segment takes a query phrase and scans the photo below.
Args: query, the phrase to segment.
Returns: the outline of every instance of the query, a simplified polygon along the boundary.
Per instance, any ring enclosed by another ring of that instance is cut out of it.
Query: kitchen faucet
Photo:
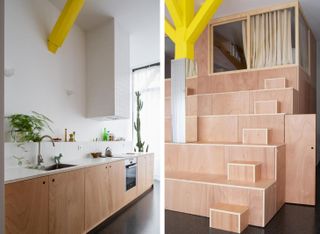
[[[55,144],[51,136],[47,135],[45,135],[41,137],[38,143],[38,152],[37,161],[37,165],[40,166],[42,162],[43,163],[44,162],[43,158],[41,154],[41,141],[45,138],[49,138],[51,141],[53,145],[54,148],[55,146]]]

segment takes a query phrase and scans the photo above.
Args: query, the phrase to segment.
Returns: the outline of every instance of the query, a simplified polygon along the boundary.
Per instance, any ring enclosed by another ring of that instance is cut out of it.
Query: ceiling
[[[293,2],[295,0],[224,0],[222,4],[219,8],[214,16],[214,18],[230,15],[243,12],[254,9],[261,8],[267,6],[289,2]],[[319,15],[320,9],[320,4],[319,0],[300,0],[301,5],[305,16],[313,31],[317,40],[320,40],[320,13]],[[195,0],[195,10],[197,11],[201,5],[205,0]],[[166,10],[166,17],[170,19],[167,9]]]
[[[123,28],[130,34],[143,31],[151,31],[155,29],[159,32],[159,0],[90,0],[86,0],[85,4],[78,17],[76,24],[84,30],[88,30],[102,23],[111,17],[115,18],[121,26]],[[63,9],[66,0],[48,0],[51,2],[59,9]]]

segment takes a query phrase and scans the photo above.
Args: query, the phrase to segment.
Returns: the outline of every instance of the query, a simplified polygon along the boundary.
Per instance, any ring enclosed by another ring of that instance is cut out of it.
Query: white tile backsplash
[[[92,152],[101,152],[104,154],[105,149],[107,146],[111,148],[113,154],[119,154],[121,153],[132,152],[133,148],[131,141],[116,141],[112,142],[56,142],[54,148],[51,142],[41,142],[41,153],[43,157],[45,166],[46,165],[55,163],[51,157],[58,155],[62,152],[63,156],[61,162],[65,163],[79,159],[87,157],[91,157],[90,154]],[[6,168],[18,166],[18,160],[12,156],[23,157],[23,167],[29,164],[35,164],[38,152],[38,143],[27,143],[20,146],[15,143],[10,143],[6,142],[5,145],[5,166]]]

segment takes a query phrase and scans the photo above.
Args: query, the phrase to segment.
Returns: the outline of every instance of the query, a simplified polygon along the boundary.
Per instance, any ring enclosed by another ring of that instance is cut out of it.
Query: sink
[[[49,171],[60,169],[71,167],[76,166],[77,165],[67,164],[54,164],[54,165],[46,167],[45,168],[44,170]]]

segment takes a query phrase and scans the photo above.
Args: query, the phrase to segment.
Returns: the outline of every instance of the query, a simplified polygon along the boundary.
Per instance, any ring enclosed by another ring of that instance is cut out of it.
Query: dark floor
[[[317,176],[317,189],[318,187],[317,198],[318,204],[316,207],[287,204],[282,207],[278,213],[268,224],[265,228],[261,228],[250,226],[242,233],[245,234],[320,234],[320,171],[318,165]],[[227,232],[209,228],[209,222],[208,218],[201,217],[170,211],[165,211],[165,234],[224,234],[230,232]]]
[[[135,202],[129,207],[121,212],[113,218],[111,218],[94,230],[89,233],[92,234],[151,234],[159,234],[160,232],[160,189],[159,182],[155,182],[153,190],[149,191],[145,196]]]

